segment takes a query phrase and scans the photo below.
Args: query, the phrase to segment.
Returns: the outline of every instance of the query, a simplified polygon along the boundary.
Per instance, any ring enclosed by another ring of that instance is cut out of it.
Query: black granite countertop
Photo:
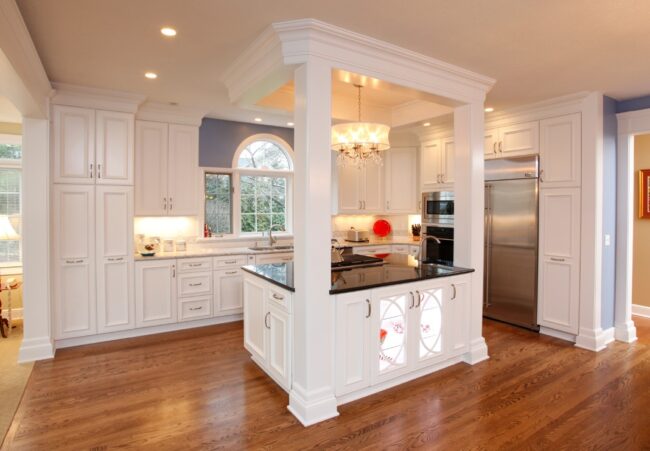
[[[330,294],[336,294],[385,286],[419,281],[436,278],[453,276],[473,272],[473,269],[440,265],[419,265],[418,260],[409,255],[395,254],[383,254],[383,265],[335,269],[331,270],[331,285]],[[294,262],[280,263],[244,266],[243,269],[287,290],[294,291]]]

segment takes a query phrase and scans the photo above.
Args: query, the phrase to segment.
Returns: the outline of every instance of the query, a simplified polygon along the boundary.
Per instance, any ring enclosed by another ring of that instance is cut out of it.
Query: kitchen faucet
[[[284,227],[278,224],[274,225],[272,225],[269,229],[269,246],[272,247],[277,241],[277,239],[272,236],[272,230],[273,232],[274,228],[281,227],[281,230],[284,230]]]
[[[432,235],[423,235],[421,239],[419,252],[418,259],[421,263],[425,260],[423,249],[425,242],[432,240],[436,241],[437,244],[441,244],[441,242],[436,236]]]

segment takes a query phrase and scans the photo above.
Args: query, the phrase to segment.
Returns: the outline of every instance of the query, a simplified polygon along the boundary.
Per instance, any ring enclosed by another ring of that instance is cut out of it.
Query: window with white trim
[[[2,217],[0,222],[5,230],[0,231],[6,239],[0,239],[0,266],[21,266],[21,242],[19,237],[21,232],[21,187],[22,171],[21,167],[22,153],[22,141],[19,135],[0,135],[0,216],[6,216],[7,222]],[[16,236],[7,240],[7,234]]]
[[[291,212],[293,169],[291,150],[287,143],[272,135],[256,135],[244,141],[239,147],[233,160],[233,168],[227,170],[213,169],[204,169],[204,187],[205,195],[204,222],[213,236],[222,236],[226,235],[241,236],[259,235],[270,230],[281,232],[290,232],[292,220]]]

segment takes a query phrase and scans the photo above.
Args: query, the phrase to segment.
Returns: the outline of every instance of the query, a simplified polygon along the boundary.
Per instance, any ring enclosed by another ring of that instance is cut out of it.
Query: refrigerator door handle
[[[491,264],[492,224],[492,186],[488,184],[485,188],[486,190],[486,230],[485,234],[486,246],[486,263],[485,268],[484,307],[489,307],[489,297]]]

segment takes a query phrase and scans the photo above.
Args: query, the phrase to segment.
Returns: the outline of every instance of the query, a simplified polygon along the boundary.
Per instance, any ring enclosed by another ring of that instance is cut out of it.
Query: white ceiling
[[[211,116],[248,121],[262,113],[244,112],[230,105],[225,87],[219,81],[224,71],[240,52],[272,22],[303,18],[315,18],[407,48],[497,79],[497,83],[488,96],[488,104],[500,109],[584,90],[598,90],[619,100],[649,94],[650,58],[650,0],[408,0],[339,0],[317,1],[295,0],[191,0],[109,0],[17,0],[49,77],[54,81],[141,93],[151,100],[205,108]],[[163,24],[178,28],[178,37],[165,40],[158,31]],[[265,122],[286,122],[286,112],[274,116],[264,113]],[[146,80],[142,74],[150,69],[160,73],[157,81]]]

